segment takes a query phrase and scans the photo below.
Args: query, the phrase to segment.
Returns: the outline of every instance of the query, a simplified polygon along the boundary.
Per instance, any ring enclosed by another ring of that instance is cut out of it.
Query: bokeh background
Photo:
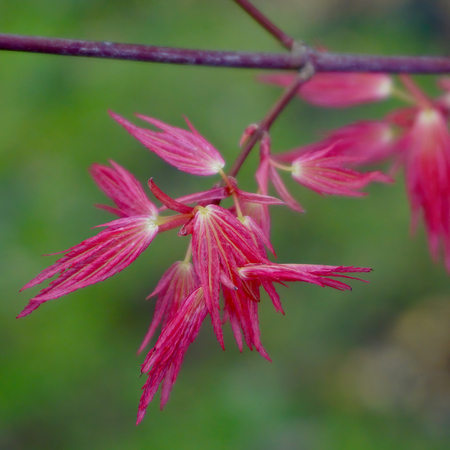
[[[409,235],[409,211],[401,172],[394,186],[373,185],[366,199],[324,198],[286,181],[308,212],[300,216],[284,208],[273,208],[273,241],[280,262],[372,266],[369,284],[353,282],[354,292],[339,292],[299,283],[279,289],[286,315],[276,314],[266,297],[260,308],[263,343],[274,361],[272,365],[246,348],[241,355],[227,326],[225,353],[220,348],[207,320],[188,353],[167,407],[160,413],[157,397],[140,427],[134,425],[143,378],[138,377],[144,356],[135,355],[151,319],[155,301],[144,301],[166,268],[185,255],[186,241],[172,232],[161,234],[134,264],[109,280],[48,303],[23,320],[14,319],[38,289],[18,294],[19,288],[55,260],[55,256],[39,256],[68,248],[95,233],[90,228],[112,218],[92,205],[106,201],[87,173],[91,163],[114,160],[135,174],[144,184],[150,176],[170,195],[177,196],[209,188],[216,179],[198,178],[174,170],[151,154],[107,116],[108,108],[130,118],[134,112],[154,116],[173,125],[183,126],[182,113],[221,151],[230,164],[238,152],[237,142],[245,126],[261,119],[281,91],[255,82],[256,71],[174,66],[5,52],[0,53],[0,362],[0,450],[34,449],[269,449],[342,450],[361,449],[449,449],[450,441],[450,280],[442,266],[431,263],[422,228],[413,240]],[[230,0],[23,0],[0,2],[0,30],[9,33],[226,50],[278,51],[279,46]],[[314,0],[254,0],[257,5],[288,33],[310,43],[315,41],[335,51],[389,54],[449,54],[450,7],[447,0]],[[282,151],[316,140],[325,131],[364,118],[377,119],[401,104],[395,101],[338,111],[319,109],[294,100],[273,127],[273,151]],[[240,187],[253,190],[256,154],[249,159],[239,177]],[[435,77],[417,77],[418,82],[435,96]]]

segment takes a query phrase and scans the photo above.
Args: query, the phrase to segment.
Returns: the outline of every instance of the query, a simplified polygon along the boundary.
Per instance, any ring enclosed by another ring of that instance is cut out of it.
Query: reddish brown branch
[[[274,24],[263,14],[253,5],[247,0],[234,0],[237,4],[243,8],[249,15],[278,40],[283,46],[289,50],[291,49],[294,43],[294,39],[286,34]]]
[[[216,66],[242,68],[259,68],[288,70],[301,68],[306,60],[302,57],[285,54],[259,53],[200,50],[129,44],[40,37],[4,34],[0,34],[0,50],[4,50],[72,56],[76,56],[138,61],[190,65]]]
[[[253,133],[240,152],[228,174],[230,176],[236,177],[242,165],[256,143],[260,140],[264,133],[268,131],[275,120],[297,93],[299,87],[312,77],[314,73],[313,65],[307,64],[303,70],[298,75],[292,83],[286,89],[282,95],[267,113],[266,115],[260,123],[258,129]]]
[[[0,50],[4,50],[72,56],[78,56],[177,64],[262,69],[291,70],[297,70],[302,68],[308,59],[313,65],[316,72],[372,72],[426,74],[433,74],[450,73],[450,57],[422,57],[355,55],[317,52],[306,46],[304,54],[292,53],[280,54],[274,53],[238,52],[199,50],[115,43],[26,36],[5,34],[0,34]]]

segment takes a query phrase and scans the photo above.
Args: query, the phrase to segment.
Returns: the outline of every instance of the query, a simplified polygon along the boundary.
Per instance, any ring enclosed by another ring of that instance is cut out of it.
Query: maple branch
[[[287,35],[272,22],[263,14],[252,4],[247,0],[233,0],[246,11],[249,15],[278,40],[286,49],[290,50],[295,42],[294,39]]]
[[[308,63],[299,73],[293,82],[285,90],[260,123],[258,128],[251,136],[245,144],[229,172],[228,176],[236,177],[242,165],[255,145],[261,138],[265,132],[268,132],[272,124],[297,93],[300,86],[310,79],[314,74],[314,69],[312,65]]]
[[[289,70],[301,68],[305,64],[305,59],[282,53],[218,51],[190,49],[106,42],[77,40],[6,34],[0,34],[0,50],[4,50],[72,56],[76,56],[138,61],[190,65],[215,66],[242,68],[257,68]]]
[[[450,73],[450,57],[421,57],[357,55],[319,52],[305,46],[304,54],[290,53],[240,52],[201,50],[92,41],[75,40],[5,34],[0,34],[0,50],[4,50],[72,56],[78,56],[176,64],[262,69],[289,70],[300,70],[309,60],[317,72],[372,72],[426,74]]]

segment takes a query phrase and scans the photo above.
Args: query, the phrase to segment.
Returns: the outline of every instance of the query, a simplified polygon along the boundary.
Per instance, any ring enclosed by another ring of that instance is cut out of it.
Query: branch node
[[[307,60],[306,61],[305,65],[301,68],[300,68],[298,72],[298,76],[305,82],[309,80],[314,75],[316,71],[314,65],[311,61]]]

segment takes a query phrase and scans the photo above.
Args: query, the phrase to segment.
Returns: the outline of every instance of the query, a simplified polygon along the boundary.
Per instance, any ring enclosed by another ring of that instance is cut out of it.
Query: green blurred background
[[[247,348],[240,355],[228,326],[226,330],[226,352],[222,352],[207,320],[188,353],[167,407],[160,413],[157,395],[140,427],[134,426],[143,378],[138,378],[144,355],[135,355],[151,319],[154,301],[144,301],[166,268],[185,255],[186,241],[171,232],[160,235],[132,266],[106,281],[48,303],[23,320],[14,319],[38,289],[18,294],[20,288],[56,258],[40,255],[64,250],[95,233],[89,229],[112,218],[92,205],[106,201],[87,173],[89,164],[113,159],[145,182],[151,175],[162,189],[174,197],[209,188],[216,179],[196,178],[169,167],[152,155],[107,116],[109,108],[131,119],[135,111],[183,127],[182,113],[223,153],[229,165],[238,152],[237,142],[245,126],[262,118],[281,91],[255,82],[256,71],[174,66],[4,52],[0,53],[0,292],[0,449],[284,449],[330,450],[341,449],[449,449],[450,441],[450,280],[443,267],[431,264],[422,229],[413,241],[409,235],[409,211],[401,173],[393,186],[373,185],[368,199],[324,198],[286,181],[308,212],[300,216],[284,208],[273,208],[273,241],[280,262],[373,266],[369,284],[353,282],[354,292],[338,292],[304,284],[279,287],[286,315],[276,314],[265,297],[260,308],[262,340],[273,360],[272,365]],[[224,50],[277,51],[280,47],[230,0],[23,0],[0,2],[0,29],[9,33]],[[450,7],[448,1],[402,0],[279,0],[254,2],[290,35],[337,51],[388,54],[449,54]],[[273,151],[283,151],[317,139],[324,131],[361,119],[379,118],[401,104],[394,101],[340,111],[317,109],[294,100],[273,127]],[[252,155],[239,177],[240,186],[252,191],[257,155]],[[417,79],[431,94],[436,94],[435,77]]]

